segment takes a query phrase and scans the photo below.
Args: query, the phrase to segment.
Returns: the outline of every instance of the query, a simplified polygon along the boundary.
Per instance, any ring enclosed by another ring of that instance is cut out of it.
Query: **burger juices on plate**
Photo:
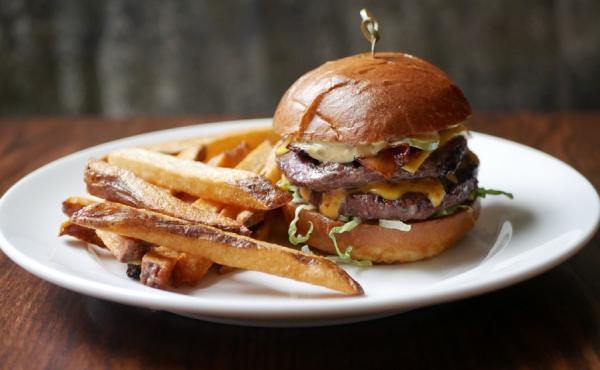
[[[296,198],[283,209],[290,224],[289,233],[292,244],[304,244],[356,264],[408,262],[434,256],[457,242],[473,227],[479,213],[478,194],[485,195],[484,189],[478,189],[477,172],[480,161],[467,145],[468,132],[463,124],[471,114],[470,105],[458,87],[438,67],[405,53],[361,54],[326,63],[298,79],[283,96],[274,115],[273,128],[283,139],[276,154],[283,176],[280,186],[293,192]]]

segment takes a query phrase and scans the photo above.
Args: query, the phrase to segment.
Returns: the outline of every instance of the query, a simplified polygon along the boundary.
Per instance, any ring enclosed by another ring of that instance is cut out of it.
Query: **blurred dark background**
[[[368,50],[368,45],[360,33],[358,11],[365,6],[374,12],[380,23],[382,38],[377,50],[401,50],[424,58],[443,68],[462,88],[476,110],[496,111],[501,110],[588,110],[600,108],[600,0],[469,1],[465,0],[382,1],[220,0],[141,1],[117,0],[93,1],[71,0],[0,0],[0,116],[61,115],[101,115],[110,116],[214,114],[271,114],[282,93],[301,74],[325,61]]]

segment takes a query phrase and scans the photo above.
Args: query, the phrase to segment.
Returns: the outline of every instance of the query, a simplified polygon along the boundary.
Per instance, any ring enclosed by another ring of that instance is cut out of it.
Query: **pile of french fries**
[[[325,287],[350,295],[363,295],[362,287],[334,262],[322,257],[270,242],[271,231],[275,222],[283,222],[278,209],[291,200],[290,194],[275,185],[281,175],[275,159],[278,138],[268,126],[219,135],[166,142],[139,148],[129,148],[111,152],[101,159],[89,159],[84,172],[84,179],[89,193],[99,200],[71,196],[63,202],[63,212],[70,218],[61,225],[59,236],[67,235],[107,250],[120,262],[128,264],[127,275],[148,286],[164,289],[186,285],[191,286],[198,284],[214,264],[218,273],[225,273],[234,269],[254,270]]]

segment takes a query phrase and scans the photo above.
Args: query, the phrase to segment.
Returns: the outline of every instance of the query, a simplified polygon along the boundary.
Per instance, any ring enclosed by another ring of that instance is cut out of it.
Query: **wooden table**
[[[80,295],[47,283],[24,271],[0,253],[0,369],[113,369],[198,368],[301,369],[349,367],[369,368],[484,369],[599,369],[600,364],[600,238],[597,234],[586,248],[567,262],[545,274],[515,286],[482,296],[422,309],[389,318],[346,326],[303,329],[274,329],[227,326],[186,319],[167,313],[126,306]],[[213,116],[200,119],[150,119],[112,120],[88,118],[68,118],[9,120],[0,121],[0,189],[2,193],[23,175],[49,161],[82,148],[109,140],[147,131],[218,119]],[[517,114],[481,114],[473,118],[471,128],[518,141],[543,150],[573,165],[600,189],[600,113],[538,114],[521,113]]]

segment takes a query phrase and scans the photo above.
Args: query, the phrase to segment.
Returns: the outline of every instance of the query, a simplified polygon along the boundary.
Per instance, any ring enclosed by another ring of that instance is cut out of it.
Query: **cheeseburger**
[[[477,173],[479,162],[477,156],[468,148],[468,132],[464,124],[471,114],[470,105],[461,91],[442,71],[424,60],[402,53],[360,54],[328,62],[302,76],[284,94],[274,114],[273,125],[275,132],[283,137],[275,154],[283,176],[278,185],[294,193],[294,200],[284,207],[284,213],[290,225],[289,234],[291,243],[305,245],[358,264],[408,262],[434,256],[457,242],[474,226],[479,212]]]

